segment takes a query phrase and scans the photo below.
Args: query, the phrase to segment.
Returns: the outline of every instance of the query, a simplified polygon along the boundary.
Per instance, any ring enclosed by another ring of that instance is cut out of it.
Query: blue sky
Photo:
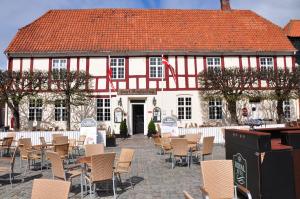
[[[162,8],[166,9],[170,8],[187,9],[219,9],[220,5],[220,0],[1,0],[0,13],[0,28],[1,26],[0,35],[0,68],[6,68],[6,58],[3,52],[19,28],[20,28],[31,22],[50,9],[70,9],[93,8]],[[283,26],[291,19],[300,19],[300,0],[231,0],[231,5],[233,9],[249,9],[254,11],[264,17],[281,26]]]

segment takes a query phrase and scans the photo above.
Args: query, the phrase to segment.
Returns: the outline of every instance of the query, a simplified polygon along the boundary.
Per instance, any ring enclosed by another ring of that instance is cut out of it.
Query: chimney
[[[221,10],[224,11],[230,11],[231,9],[230,4],[230,0],[220,0],[221,6]]]

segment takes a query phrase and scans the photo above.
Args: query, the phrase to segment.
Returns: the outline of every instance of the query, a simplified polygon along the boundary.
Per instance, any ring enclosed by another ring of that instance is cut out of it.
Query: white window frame
[[[102,122],[106,121],[110,121],[111,119],[111,112],[110,103],[111,103],[109,98],[97,98],[96,101],[96,117],[97,121],[102,121]]]
[[[272,57],[260,57],[259,60],[260,67],[260,71],[264,71],[273,70],[274,68],[274,58]]]
[[[206,60],[207,70],[210,71],[220,71],[221,69],[221,57],[207,57]]]
[[[67,117],[66,102],[65,100],[55,100],[54,109],[55,112],[54,113],[55,121],[67,121]]]
[[[191,120],[192,118],[192,96],[177,96],[177,116],[179,120]],[[180,103],[180,99],[181,101],[183,103]]]
[[[214,99],[209,100],[208,105],[208,118],[211,120],[219,120],[223,119],[223,104],[222,99],[216,98]],[[211,110],[212,108],[212,112]]]
[[[38,98],[36,99],[29,99],[29,109],[28,120],[31,121],[42,121],[43,111],[43,103],[42,99]]]
[[[290,100],[287,100],[283,101],[283,110],[284,118],[287,119],[291,119],[291,104]]]
[[[112,70],[112,79],[125,79],[125,58],[111,58],[110,61],[110,66]]]
[[[162,63],[162,57],[149,57],[149,77],[152,78],[163,78],[164,76],[164,65]]]
[[[52,79],[55,80],[61,80],[65,78],[65,76],[67,69],[67,59],[53,59],[52,62]]]

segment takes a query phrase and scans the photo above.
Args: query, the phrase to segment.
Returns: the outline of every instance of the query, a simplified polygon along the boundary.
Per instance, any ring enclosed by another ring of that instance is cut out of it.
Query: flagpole
[[[165,64],[163,64],[163,53],[162,56],[162,69],[161,84],[161,100],[162,106],[161,104],[162,110],[162,116],[164,113],[163,106],[164,108],[163,103],[163,90],[164,92],[163,85],[163,78],[164,74]]]
[[[109,84],[109,91],[110,107],[110,121],[111,133],[113,132],[112,121],[112,101],[111,90],[111,86],[112,82],[108,82]],[[110,55],[108,55],[108,63],[109,69],[108,67],[109,72],[108,70],[108,75],[111,75],[109,74],[111,69],[111,64],[110,66],[111,60]],[[111,81],[111,80],[112,79],[108,80]],[[111,76],[110,78],[112,78]]]

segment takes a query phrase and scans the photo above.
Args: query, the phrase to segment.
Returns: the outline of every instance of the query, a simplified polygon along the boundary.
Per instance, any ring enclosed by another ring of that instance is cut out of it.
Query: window
[[[289,100],[285,100],[283,103],[283,111],[285,119],[290,119],[291,117],[291,110],[290,101]]]
[[[66,101],[64,100],[56,100],[55,103],[55,121],[66,121],[67,119],[66,103]]]
[[[124,79],[125,75],[125,59],[123,58],[111,58],[111,62],[110,64],[112,71],[112,78],[115,79]]]
[[[110,99],[104,99],[100,98],[102,99],[97,99],[97,121],[110,121]]]
[[[210,100],[209,103],[209,119],[222,119],[222,103],[221,99],[213,99],[215,100]]]
[[[42,99],[30,99],[29,104],[29,121],[41,121],[42,119]]]
[[[53,59],[52,64],[52,75],[54,80],[57,80],[64,79],[66,75],[67,67],[67,60],[65,59]]]
[[[162,58],[160,57],[150,57],[149,61],[151,62],[149,63],[150,69],[150,77],[153,78],[159,78],[163,77],[163,71]]]
[[[207,60],[207,67],[208,71],[213,71],[217,72],[221,70],[221,58],[217,57],[208,57]]]
[[[178,110],[178,119],[184,119],[189,120],[187,119],[192,119],[192,113],[191,109],[192,109],[191,97],[179,97],[177,98]]]
[[[273,59],[272,57],[261,57],[260,60],[260,70],[262,71],[266,71],[273,70],[274,66]]]

